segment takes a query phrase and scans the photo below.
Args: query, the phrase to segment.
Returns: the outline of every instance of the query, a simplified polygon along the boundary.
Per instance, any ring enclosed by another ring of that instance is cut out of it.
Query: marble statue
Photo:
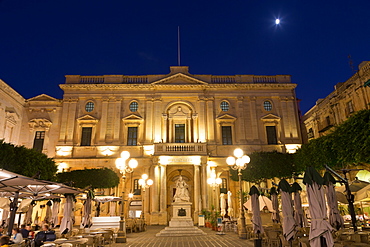
[[[190,200],[189,192],[188,190],[188,186],[184,180],[183,179],[181,175],[180,175],[176,182],[176,192],[173,199],[176,202],[189,202]]]

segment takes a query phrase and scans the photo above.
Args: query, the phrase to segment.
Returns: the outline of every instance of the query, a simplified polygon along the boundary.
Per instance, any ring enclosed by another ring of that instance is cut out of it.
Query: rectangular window
[[[134,179],[134,187],[133,185],[134,190],[133,194],[136,195],[141,195],[141,190],[139,186],[139,179]]]
[[[277,144],[276,127],[274,126],[266,126],[266,131],[268,144],[274,145]]]
[[[349,101],[347,104],[348,113],[353,113],[354,112],[353,103],[352,101]]]
[[[185,143],[185,124],[175,124],[175,143]]]
[[[81,146],[91,146],[92,129],[92,127],[82,127],[81,144]]]
[[[309,139],[314,138],[314,133],[312,128],[310,128],[307,134],[307,135]]]
[[[41,152],[42,152],[43,148],[44,141],[45,137],[45,131],[36,131],[33,145],[33,149],[37,150]]]
[[[232,131],[231,126],[222,126],[222,144],[225,145],[232,145]]]
[[[137,144],[137,138],[138,128],[136,127],[128,127],[128,134],[127,145],[130,146],[136,146]]]
[[[220,186],[220,193],[228,194],[227,193],[227,180],[226,178],[222,178],[222,182]]]
[[[326,122],[327,126],[331,125],[330,118],[328,115],[326,118]]]

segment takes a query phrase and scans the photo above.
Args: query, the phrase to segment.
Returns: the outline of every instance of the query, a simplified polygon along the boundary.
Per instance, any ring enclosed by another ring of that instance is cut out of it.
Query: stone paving
[[[218,247],[239,247],[244,246],[250,247],[254,246],[253,241],[249,240],[240,239],[236,233],[232,232],[228,232],[224,235],[217,235],[216,232],[208,228],[200,227],[207,235],[201,236],[175,237],[157,237],[154,235],[164,228],[164,226],[148,226],[146,232],[134,233],[127,233],[127,243],[123,244],[111,244],[112,247],[124,246],[151,247]]]

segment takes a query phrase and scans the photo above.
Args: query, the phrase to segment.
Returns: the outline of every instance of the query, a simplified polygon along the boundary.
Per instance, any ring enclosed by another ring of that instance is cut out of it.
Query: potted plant
[[[210,220],[211,212],[207,210],[203,209],[202,212],[203,216],[204,214],[205,222],[205,227],[209,227],[210,229],[211,225]]]

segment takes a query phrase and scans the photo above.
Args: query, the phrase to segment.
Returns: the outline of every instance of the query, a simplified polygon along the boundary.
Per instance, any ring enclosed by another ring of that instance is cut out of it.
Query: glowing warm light
[[[247,155],[243,155],[241,159],[242,159],[242,162],[246,164],[250,163],[250,157]]]
[[[168,156],[160,156],[159,158],[159,162],[161,165],[165,165],[169,164],[169,161],[170,157]]]
[[[144,153],[147,155],[153,155],[154,153],[154,145],[145,145],[144,147],[143,145],[144,151]]]
[[[210,185],[215,183],[215,179],[213,178],[208,178],[207,181],[208,184]]]
[[[144,180],[148,179],[148,175],[146,174],[142,174],[142,179]]]
[[[291,154],[296,152],[301,146],[301,144],[286,144],[285,146],[288,153],[292,153]]]
[[[235,165],[236,161],[235,158],[230,156],[231,157],[229,157],[226,159],[226,163],[231,166],[234,165]]]
[[[241,158],[242,157],[244,153],[242,149],[238,148],[237,147],[234,151],[234,156],[238,158]]]
[[[116,167],[120,170],[122,170],[123,169],[125,164],[125,160],[122,158],[117,158],[115,161]]]
[[[139,179],[138,181],[139,185],[144,186],[145,184],[145,180],[143,179]]]
[[[56,172],[60,173],[64,171],[64,170],[68,168],[68,164],[64,162],[60,162],[58,165],[57,169],[59,170]]]
[[[67,156],[72,154],[72,151],[73,147],[71,146],[62,146],[60,147],[56,147],[56,154],[59,156]]]
[[[218,185],[222,183],[222,179],[220,178],[216,178],[215,182],[217,183],[215,184],[219,184]]]
[[[149,186],[153,185],[154,181],[152,179],[148,179],[147,183]]]
[[[195,165],[200,165],[201,163],[201,157],[199,156],[193,156],[192,159],[192,163]]]
[[[135,159],[131,159],[128,164],[130,168],[135,169],[138,165],[138,161]]]
[[[127,151],[122,151],[120,155],[122,159],[126,160],[130,157],[130,153]]]
[[[212,167],[217,167],[217,164],[213,161],[208,161],[207,163],[209,167],[214,168]]]
[[[133,198],[134,196],[134,194],[133,193],[129,193],[128,196],[129,198]]]
[[[276,19],[275,22],[276,25],[279,25],[280,23],[280,19]]]

